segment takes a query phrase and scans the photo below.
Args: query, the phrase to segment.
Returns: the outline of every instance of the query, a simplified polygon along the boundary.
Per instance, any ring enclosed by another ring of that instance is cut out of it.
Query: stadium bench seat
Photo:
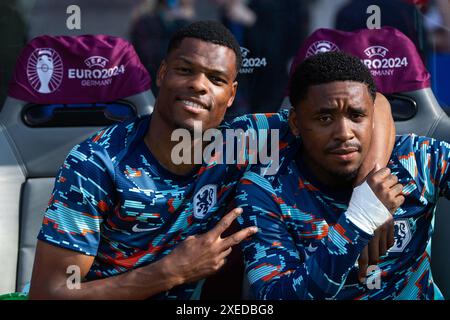
[[[130,44],[124,40],[116,37],[101,35],[74,36],[40,36],[30,41],[19,56],[4,106],[0,114],[0,187],[0,255],[2,259],[0,266],[0,294],[22,290],[24,285],[30,281],[36,246],[36,239],[58,170],[71,148],[103,127],[138,115],[149,114],[153,111],[154,98],[150,88],[150,77]]]

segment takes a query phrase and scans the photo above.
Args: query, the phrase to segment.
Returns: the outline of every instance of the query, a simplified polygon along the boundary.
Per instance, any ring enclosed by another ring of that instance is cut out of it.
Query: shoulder
[[[270,194],[275,194],[275,189],[273,186],[273,180],[271,181],[262,175],[259,174],[255,172],[249,171],[245,173],[240,182],[239,185],[242,188],[255,189],[259,189],[266,192]]]
[[[254,220],[260,219],[265,220],[270,216],[269,220],[275,217],[279,217],[283,214],[287,214],[290,208],[295,205],[293,193],[297,190],[294,175],[287,172],[283,174],[278,174],[269,178],[260,174],[248,170],[240,181],[237,190],[235,199],[238,206],[244,210],[243,216],[237,219],[241,225],[244,224],[252,225]],[[278,218],[275,220],[279,222]]]
[[[144,117],[139,117],[101,129],[90,137],[74,147],[69,155],[82,157],[96,156],[101,158],[101,160],[115,162],[132,146],[133,142],[142,138],[146,131],[149,121],[149,116],[142,116]]]
[[[268,175],[263,167],[257,166],[246,172],[240,181],[239,186],[242,190],[242,188],[252,189],[256,192],[257,191],[272,195],[273,196],[278,196],[282,193],[283,187],[288,181],[292,180],[295,175],[292,171],[292,161],[285,161],[282,166],[279,167],[274,174]]]
[[[398,137],[396,142],[391,160],[398,163],[409,172],[410,176],[420,185],[424,185],[427,189],[429,194],[434,194],[432,185],[440,180],[440,177],[444,174],[450,159],[450,147],[449,143],[432,138],[411,134]]]
[[[224,122],[221,126],[221,128],[228,129],[241,129],[245,130],[252,129],[258,130],[259,129],[277,129],[287,131],[288,127],[287,125],[289,112],[290,111],[284,110],[277,113],[269,113],[249,114],[237,117],[228,122]]]
[[[420,136],[413,134],[406,135],[396,136],[396,142],[394,148],[393,154],[400,157],[409,155],[413,153],[417,155],[426,153],[430,154],[438,152],[440,150],[450,150],[450,144],[447,142],[424,136]]]

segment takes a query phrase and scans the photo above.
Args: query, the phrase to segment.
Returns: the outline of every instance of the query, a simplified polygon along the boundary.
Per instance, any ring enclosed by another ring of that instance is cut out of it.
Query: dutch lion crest
[[[406,247],[409,243],[412,237],[409,223],[407,219],[400,219],[394,221],[395,225],[394,224],[395,230],[395,241],[394,245],[390,248],[389,252],[402,252]]]
[[[195,195],[193,199],[193,203],[194,215],[196,218],[200,219],[204,218],[211,208],[216,204],[217,200],[217,185],[213,184],[209,184],[202,187]]]

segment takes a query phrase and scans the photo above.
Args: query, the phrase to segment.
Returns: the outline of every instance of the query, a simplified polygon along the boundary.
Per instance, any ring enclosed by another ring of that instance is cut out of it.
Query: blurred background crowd
[[[232,31],[241,45],[243,54],[247,59],[239,75],[239,93],[230,113],[234,115],[251,112],[268,112],[278,110],[287,84],[289,66],[301,42],[317,28],[334,28],[346,31],[351,31],[366,27],[368,15],[366,11],[369,5],[378,5],[381,10],[381,26],[394,26],[407,35],[416,45],[432,76],[433,90],[441,105],[450,113],[450,0],[0,0],[0,106],[3,105],[9,80],[17,57],[23,46],[34,37],[43,34],[57,35],[108,34],[123,37],[131,42],[153,79],[171,36],[177,29],[195,20],[210,19],[221,21]],[[70,30],[66,27],[67,7],[74,4],[81,8],[81,30]],[[157,86],[152,84],[153,93],[158,94]]]

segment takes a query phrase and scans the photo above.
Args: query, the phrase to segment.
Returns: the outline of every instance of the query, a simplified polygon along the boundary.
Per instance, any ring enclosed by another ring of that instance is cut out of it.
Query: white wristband
[[[369,234],[373,234],[374,231],[392,217],[389,211],[377,197],[366,181],[361,185],[355,188],[354,188],[348,209],[346,213],[347,218],[360,229]]]

